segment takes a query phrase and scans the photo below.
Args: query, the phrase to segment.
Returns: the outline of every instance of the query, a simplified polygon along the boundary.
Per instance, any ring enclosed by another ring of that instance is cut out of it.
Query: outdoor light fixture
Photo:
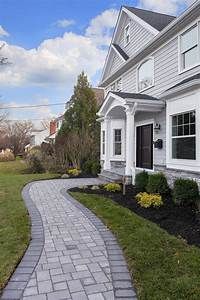
[[[158,123],[156,123],[154,127],[154,128],[155,131],[159,131],[161,129],[161,125]]]

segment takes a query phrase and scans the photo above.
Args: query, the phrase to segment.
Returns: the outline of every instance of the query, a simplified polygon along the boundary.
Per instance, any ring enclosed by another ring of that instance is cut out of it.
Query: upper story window
[[[130,24],[129,24],[125,27],[124,34],[124,46],[128,45],[130,41]]]
[[[175,159],[182,159],[195,160],[196,158],[196,124],[195,111],[190,111],[192,112],[188,112],[172,116],[172,158]]]
[[[180,40],[180,60],[181,70],[187,69],[199,63],[200,61],[200,50],[198,34],[198,24],[195,24],[195,25],[182,34],[181,33]]]
[[[112,84],[110,88],[111,91],[118,91],[118,92],[122,90],[122,79],[121,78],[119,79]]]
[[[144,62],[139,66],[138,71],[138,75],[137,73],[138,79],[138,90],[139,92],[144,90],[152,86],[153,86],[154,82],[154,59],[152,58],[150,58]]]

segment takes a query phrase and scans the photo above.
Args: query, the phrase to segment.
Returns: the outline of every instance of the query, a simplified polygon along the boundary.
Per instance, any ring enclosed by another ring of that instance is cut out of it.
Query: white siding
[[[129,57],[131,57],[138,51],[146,45],[154,36],[153,34],[143,27],[138,23],[135,21],[129,19],[131,18],[127,18],[124,26],[122,31],[121,32],[120,38],[118,42],[119,45]],[[126,46],[124,46],[124,29],[129,22],[130,26],[130,43]]]
[[[117,68],[118,70],[119,68],[124,61],[122,59],[116,52],[114,55],[112,64],[110,68],[109,73],[110,75],[116,72]]]

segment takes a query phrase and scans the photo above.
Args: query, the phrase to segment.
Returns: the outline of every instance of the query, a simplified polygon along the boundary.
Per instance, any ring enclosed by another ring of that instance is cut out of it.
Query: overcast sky
[[[194,1],[188,0],[128,0],[126,1],[118,0],[5,0],[0,0],[0,44],[6,44],[1,52],[7,57],[11,63],[9,66],[0,69],[0,102],[6,105],[21,105],[64,102],[69,99],[78,74],[83,70],[87,73],[92,85],[96,86],[98,83],[111,37],[113,28],[121,5],[129,5],[157,11],[169,14],[177,15]],[[45,118],[53,117],[63,112],[64,108],[62,105],[57,107],[48,107],[43,109],[16,110],[10,111],[9,119],[22,119]]]

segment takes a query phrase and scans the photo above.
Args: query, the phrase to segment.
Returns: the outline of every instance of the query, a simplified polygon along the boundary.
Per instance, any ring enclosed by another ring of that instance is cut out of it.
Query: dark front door
[[[154,126],[151,124],[146,125],[137,127],[136,134],[136,167],[147,169],[152,169],[153,167],[153,127]]]

